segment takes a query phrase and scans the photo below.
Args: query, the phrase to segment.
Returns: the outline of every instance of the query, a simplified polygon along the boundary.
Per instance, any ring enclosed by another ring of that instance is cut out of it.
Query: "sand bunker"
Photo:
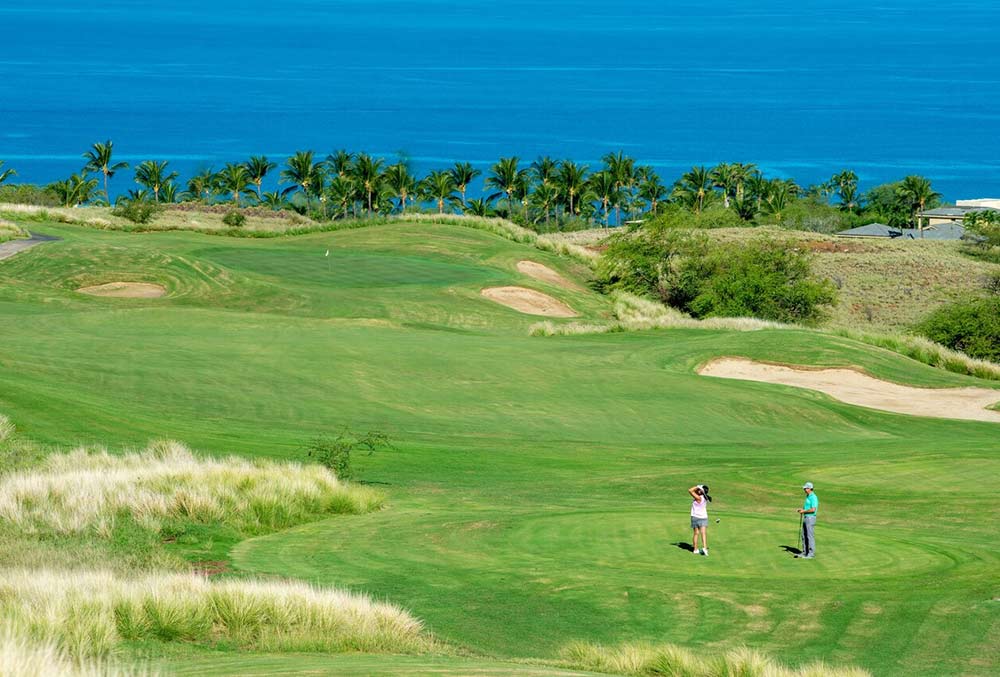
[[[576,317],[577,313],[564,303],[546,294],[531,289],[514,286],[484,288],[481,293],[486,298],[519,311],[523,313],[551,317]]]
[[[166,295],[166,290],[162,285],[148,283],[126,282],[112,282],[100,285],[78,288],[78,292],[95,296],[121,298],[158,298]]]
[[[517,270],[522,273],[537,280],[552,284],[568,289],[579,290],[579,286],[568,280],[552,269],[542,264],[527,260],[522,260],[517,263]]]
[[[970,387],[962,388],[917,388],[883,381],[853,369],[815,369],[804,367],[790,367],[756,362],[740,358],[720,358],[710,362],[699,370],[700,375],[772,383],[817,390],[850,404],[903,414],[943,418],[1000,422],[1000,412],[985,409],[1000,401],[1000,390]]]

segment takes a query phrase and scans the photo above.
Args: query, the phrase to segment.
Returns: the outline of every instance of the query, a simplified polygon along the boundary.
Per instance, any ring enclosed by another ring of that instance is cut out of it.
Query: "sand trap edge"
[[[76,292],[104,298],[161,298],[167,294],[167,289],[160,284],[117,281],[103,284],[78,288]]]

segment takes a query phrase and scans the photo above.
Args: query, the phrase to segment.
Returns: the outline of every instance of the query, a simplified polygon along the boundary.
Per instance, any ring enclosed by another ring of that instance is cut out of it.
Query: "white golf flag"
[[[330,253],[330,251],[328,250],[326,250],[325,256],[328,257]]]

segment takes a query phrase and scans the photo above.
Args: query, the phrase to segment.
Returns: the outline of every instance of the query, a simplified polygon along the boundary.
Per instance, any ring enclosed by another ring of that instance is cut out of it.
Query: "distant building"
[[[979,199],[974,199],[960,200],[956,201],[956,207],[982,207],[1000,210],[1000,198],[981,198]]]
[[[879,223],[874,223],[837,233],[838,237],[865,238],[942,240],[960,240],[966,237],[966,231],[962,224],[956,221],[949,220],[939,222],[920,229],[898,228]]]

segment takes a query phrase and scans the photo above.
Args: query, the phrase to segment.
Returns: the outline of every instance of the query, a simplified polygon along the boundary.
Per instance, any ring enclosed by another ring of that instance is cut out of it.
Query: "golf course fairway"
[[[912,386],[997,388],[999,384],[950,373],[845,338],[799,329],[739,332],[695,328],[532,338],[528,328],[539,319],[483,298],[484,288],[518,286],[547,294],[580,315],[569,322],[607,321],[612,303],[587,285],[589,270],[579,262],[461,225],[392,221],[363,228],[285,238],[227,238],[180,232],[132,234],[36,222],[31,229],[60,237],[0,262],[0,408],[26,437],[54,447],[97,443],[117,452],[164,438],[180,440],[198,452],[309,461],[304,448],[312,438],[344,428],[385,431],[393,447],[354,456],[355,479],[385,492],[386,508],[364,515],[340,515],[225,546],[223,575],[293,578],[362,592],[407,608],[452,653],[439,656],[279,655],[142,647],[164,670],[181,674],[586,674],[549,667],[574,640],[608,645],[642,642],[716,652],[746,645],[793,666],[814,661],[865,668],[876,675],[988,675],[1000,670],[1000,500],[1000,424],[902,415],[844,404],[818,392],[771,384],[698,376],[698,367],[722,355],[793,365],[859,368],[878,378]],[[794,560],[803,482],[814,482],[820,501],[816,560]],[[688,486],[710,484],[709,557],[691,554]],[[123,281],[163,286],[159,298],[103,298],[76,290]],[[573,285],[549,283],[518,271],[525,259],[553,270]]]

